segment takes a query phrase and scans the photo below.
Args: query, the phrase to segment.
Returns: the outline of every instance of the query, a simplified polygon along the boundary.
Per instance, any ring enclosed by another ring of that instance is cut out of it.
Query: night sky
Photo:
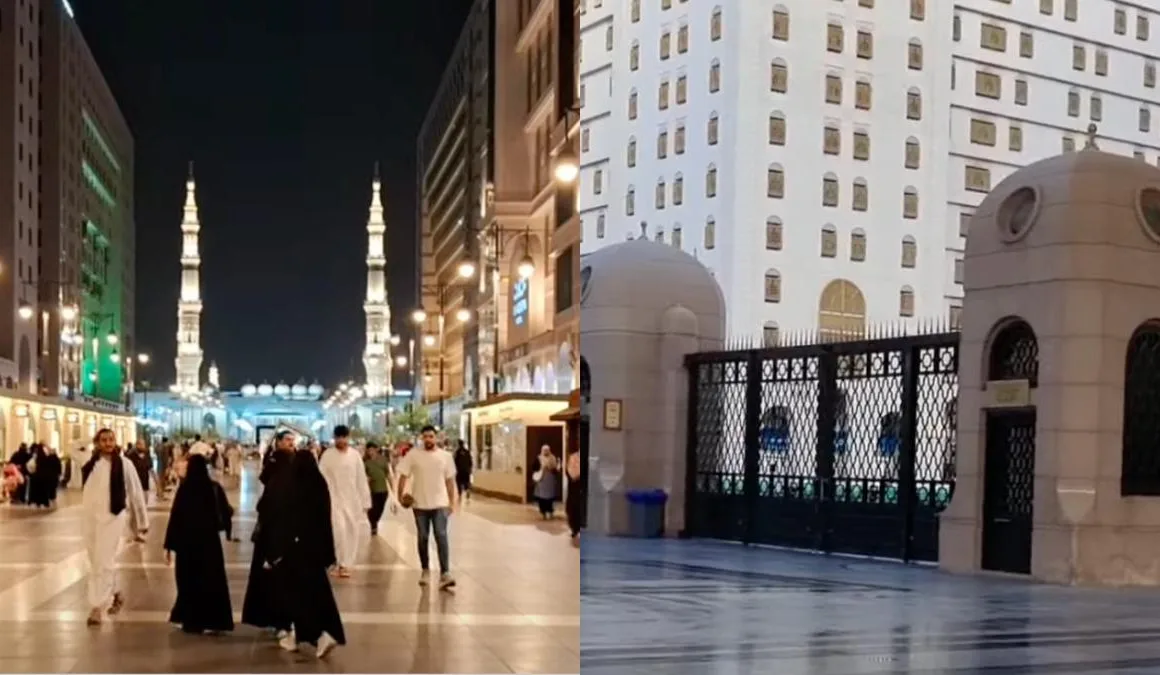
[[[143,0],[71,0],[78,22],[128,120],[136,141],[137,331],[138,347],[154,356],[149,377],[156,389],[172,384],[179,277],[180,226],[187,161],[195,160],[201,216],[202,344],[207,360],[218,363],[225,389],[253,383],[318,379],[328,385],[363,374],[366,223],[374,161],[380,160],[388,222],[388,278],[395,330],[401,330],[415,295],[415,139],[471,0],[204,0],[160,2]]]

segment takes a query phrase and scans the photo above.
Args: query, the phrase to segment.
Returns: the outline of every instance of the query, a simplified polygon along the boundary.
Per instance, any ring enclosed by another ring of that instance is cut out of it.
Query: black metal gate
[[[689,397],[686,535],[911,560],[937,560],[937,513],[947,506],[953,490],[959,333],[940,333],[872,340],[696,354],[688,355]]]

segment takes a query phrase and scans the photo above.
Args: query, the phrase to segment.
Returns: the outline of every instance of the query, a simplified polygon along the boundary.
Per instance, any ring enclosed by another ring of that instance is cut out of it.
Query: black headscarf
[[[263,548],[268,562],[275,563],[294,551],[309,558],[306,563],[327,567],[334,563],[334,546],[330,515],[330,501],[328,487],[310,450],[300,450],[292,454],[275,450],[268,479],[258,507]]]
[[[123,460],[119,449],[115,449],[108,457],[110,463],[110,513],[115,516],[120,514],[126,507],[127,499]],[[82,486],[86,483],[94,467],[103,455],[99,450],[94,450],[92,457],[82,468]]]

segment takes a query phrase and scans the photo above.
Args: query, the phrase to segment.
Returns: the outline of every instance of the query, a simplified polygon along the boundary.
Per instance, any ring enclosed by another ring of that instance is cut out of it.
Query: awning
[[[568,407],[552,415],[548,418],[553,421],[558,421],[565,422],[579,420],[581,411],[581,398],[580,391],[577,389],[570,392],[568,399]]]

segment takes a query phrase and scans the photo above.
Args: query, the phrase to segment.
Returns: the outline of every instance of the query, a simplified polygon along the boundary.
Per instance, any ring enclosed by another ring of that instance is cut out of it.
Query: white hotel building
[[[1160,0],[946,0],[581,0],[581,180],[582,252],[641,235],[682,247],[707,264],[721,283],[729,311],[729,335],[777,337],[779,329],[858,333],[865,325],[953,315],[959,303],[964,229],[972,211],[991,187],[1019,167],[1054,154],[1084,147],[1088,124],[1098,124],[1100,149],[1160,161],[1160,123],[1155,60],[1160,54]]]

